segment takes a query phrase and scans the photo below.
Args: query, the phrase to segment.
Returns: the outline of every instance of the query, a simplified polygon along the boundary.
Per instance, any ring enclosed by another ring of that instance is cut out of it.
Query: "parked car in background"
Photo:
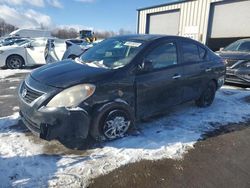
[[[11,37],[7,36],[9,37],[3,37],[0,41],[0,46],[4,43],[5,43],[15,40],[23,38],[21,37],[15,36]]]
[[[216,91],[224,84],[225,67],[221,58],[204,45],[191,39],[174,36],[146,35],[129,35],[110,38],[91,48],[74,61],[70,60],[65,60],[61,62],[44,66],[33,71],[20,86],[19,92],[20,108],[20,114],[23,122],[32,132],[47,140],[57,139],[62,141],[78,138],[86,138],[90,135],[97,140],[112,140],[124,136],[133,125],[136,119],[140,119],[160,113],[167,110],[172,106],[194,100],[199,107],[206,107],[212,104]]]
[[[64,54],[62,58],[62,60],[65,59],[74,59],[81,56],[85,51],[92,47],[93,47],[93,43],[86,42],[85,40],[78,40],[82,42],[79,43],[75,43],[75,41],[69,40],[68,40],[64,42],[66,42],[67,49]]]
[[[0,47],[0,67],[5,67],[12,69],[18,69],[23,67],[24,66],[28,66],[41,65],[46,64],[45,57],[45,49],[48,38],[38,38],[34,39],[28,39],[31,41],[27,42],[20,43],[16,46],[6,46]]]
[[[243,39],[235,42],[226,47],[217,53],[224,59],[227,70],[226,73],[226,82],[240,84],[250,86],[250,39]]]
[[[0,47],[3,46],[8,46],[17,45],[21,43],[23,44],[26,40],[27,44],[30,40],[27,38],[21,38],[17,39],[14,39],[10,40],[0,43]]]

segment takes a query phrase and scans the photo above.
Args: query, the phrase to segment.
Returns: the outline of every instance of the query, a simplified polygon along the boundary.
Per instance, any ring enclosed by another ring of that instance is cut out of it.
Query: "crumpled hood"
[[[98,68],[91,67],[83,64],[76,63],[75,61],[70,60],[67,60],[47,65],[41,67],[33,71],[32,70],[31,77],[40,83],[55,87],[62,88],[66,88],[77,84],[84,83],[94,83],[99,80],[103,79],[108,74],[112,73],[113,71],[108,69]]]
[[[220,51],[216,53],[221,56],[224,59],[241,60],[250,60],[250,53],[248,52],[241,52],[225,51]]]

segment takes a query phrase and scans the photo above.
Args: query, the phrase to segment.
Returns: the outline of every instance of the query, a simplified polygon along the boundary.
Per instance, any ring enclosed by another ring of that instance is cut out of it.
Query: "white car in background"
[[[67,40],[66,43],[67,49],[64,54],[62,58],[62,60],[67,59],[74,59],[81,56],[82,54],[90,48],[94,46],[93,45],[92,43],[89,43],[84,40],[79,39],[77,40]],[[75,41],[80,41],[79,43]]]
[[[45,57],[45,49],[47,42],[48,38],[37,38],[35,39],[30,39],[30,41],[25,43],[21,43],[16,46],[10,46],[0,47],[0,67],[6,67],[10,69],[18,69],[23,67],[24,66],[28,66],[41,65],[46,64]],[[63,45],[59,45],[59,49],[56,49],[58,55],[59,54],[63,54],[61,55],[62,57],[64,52],[66,49],[66,45],[62,46]]]
[[[70,39],[65,41],[67,48],[62,58],[62,60],[67,59],[74,59],[81,56],[82,54],[90,48],[94,46],[103,40],[101,39],[96,41],[92,43],[85,41],[87,40],[81,39]]]

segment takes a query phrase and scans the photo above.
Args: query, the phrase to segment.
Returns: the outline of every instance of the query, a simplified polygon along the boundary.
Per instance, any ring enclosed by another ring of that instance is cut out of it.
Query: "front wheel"
[[[131,121],[126,112],[121,110],[114,110],[110,112],[109,112],[107,116],[105,117],[103,122],[101,122],[101,128],[104,135],[107,139],[111,140],[122,137],[125,135],[129,128],[131,123]]]
[[[118,108],[114,108],[107,111],[95,119],[95,121],[91,129],[91,134],[94,139],[100,141],[108,140],[112,140],[123,137],[127,134],[128,131],[132,126],[134,122],[132,117],[129,112],[123,109]]]
[[[199,107],[206,107],[210,106],[213,102],[215,97],[216,90],[216,86],[214,82],[212,81],[210,81],[207,86],[207,87],[203,93],[201,95],[199,99],[195,101],[196,105]]]
[[[22,67],[24,63],[24,61],[22,57],[17,55],[13,55],[9,57],[8,58],[6,62],[6,64],[7,68],[12,69],[18,69],[22,68]]]

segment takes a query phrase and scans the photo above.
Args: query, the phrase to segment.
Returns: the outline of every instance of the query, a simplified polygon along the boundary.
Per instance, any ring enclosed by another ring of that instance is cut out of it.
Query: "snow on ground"
[[[0,119],[0,181],[3,186],[15,186],[19,187],[42,186],[55,186],[66,185],[77,186],[86,185],[89,180],[101,174],[106,173],[122,165],[144,159],[154,160],[164,158],[181,158],[186,151],[199,139],[204,132],[215,129],[217,126],[231,122],[235,122],[244,121],[244,118],[248,118],[249,105],[243,102],[242,98],[249,94],[245,91],[240,91],[230,87],[224,87],[218,94],[214,105],[207,109],[199,109],[194,106],[189,104],[176,108],[163,118],[146,123],[140,125],[141,133],[137,136],[131,136],[112,142],[105,144],[103,148],[99,148],[87,151],[84,155],[49,155],[44,152],[44,145],[49,144],[43,141],[36,143],[31,139],[32,135],[28,135],[21,130],[11,129],[18,123],[18,114]],[[2,70],[0,77],[2,79],[20,73],[27,73],[31,70]],[[1,96],[5,98],[10,96]]]
[[[13,70],[15,69],[11,70],[13,69],[7,69],[5,70],[1,70],[0,79],[6,78],[7,77],[12,76],[18,73],[28,73],[32,71],[32,69],[21,69]]]
[[[13,129],[12,126],[16,124],[18,120],[17,115],[0,119],[0,181],[2,186],[7,187],[11,186],[18,187],[85,187],[91,179],[103,174],[107,173],[123,165],[144,159],[155,160],[165,158],[181,159],[186,152],[191,148],[204,133],[211,131],[223,125],[245,121],[249,118],[250,104],[245,101],[245,97],[250,96],[249,91],[237,89],[233,87],[225,86],[217,93],[213,106],[206,108],[197,108],[193,103],[189,103],[170,110],[168,114],[163,117],[144,123],[139,123],[140,134],[133,136],[129,136],[112,142],[106,143],[102,147],[84,151],[80,154],[49,154],[44,151],[44,147],[50,143],[43,141],[34,142],[33,136],[22,131]]]

